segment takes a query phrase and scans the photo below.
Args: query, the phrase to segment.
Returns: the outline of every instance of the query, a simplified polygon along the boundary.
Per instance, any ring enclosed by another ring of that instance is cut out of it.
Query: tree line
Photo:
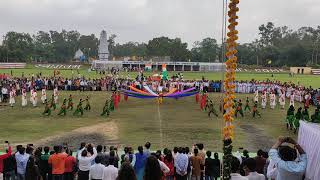
[[[297,30],[293,30],[285,26],[276,27],[271,21],[258,27],[260,37],[249,43],[238,44],[238,59],[240,64],[267,66],[298,66],[315,65],[320,64],[320,56],[319,52],[320,40],[320,26],[316,27],[302,27]],[[30,62],[34,61],[49,62],[68,62],[73,59],[75,53],[79,48],[83,51],[86,57],[97,58],[99,39],[94,34],[88,35],[83,35],[74,30],[70,31],[62,30],[61,32],[55,31],[39,31],[33,35],[28,33],[12,32],[7,32],[0,47],[0,61],[17,62]],[[219,43],[216,39],[209,37],[202,40],[194,42],[191,49],[188,49],[188,44],[179,38],[157,37],[147,42],[129,42],[122,44],[116,42],[117,35],[111,34],[108,38],[110,52],[112,56],[117,57],[134,56],[146,59],[156,56],[168,56],[173,61],[215,62],[216,61],[223,61],[221,56],[224,44]]]

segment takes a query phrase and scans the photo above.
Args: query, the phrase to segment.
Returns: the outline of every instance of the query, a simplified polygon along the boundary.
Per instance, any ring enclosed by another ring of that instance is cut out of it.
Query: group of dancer
[[[120,92],[113,92],[111,96],[107,98],[103,107],[102,111],[101,116],[109,116],[111,112],[118,108],[118,104],[119,104],[121,99],[121,95]],[[91,109],[91,105],[89,100],[89,96],[88,96],[84,99],[80,99],[73,113],[73,116],[79,116],[79,115],[83,116],[85,110],[86,111],[90,111]],[[66,115],[68,110],[72,112],[74,108],[73,97],[70,93],[70,95],[68,99],[64,98],[63,102],[60,108],[58,115],[62,116]],[[56,101],[53,99],[49,100],[45,99],[44,101],[45,109],[42,114],[43,115],[50,116],[52,111],[56,111]],[[129,97],[125,96],[124,95],[124,100],[127,101]],[[83,104],[85,101],[85,106],[83,109]]]

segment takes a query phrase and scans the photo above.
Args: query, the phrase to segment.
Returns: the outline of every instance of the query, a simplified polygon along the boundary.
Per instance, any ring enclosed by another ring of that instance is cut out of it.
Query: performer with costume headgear
[[[282,110],[283,109],[285,108],[285,102],[286,96],[284,92],[282,90],[279,98],[279,102]]]
[[[52,108],[51,103],[49,104],[46,98],[45,103],[45,109],[43,113],[41,114],[43,115],[50,116],[51,114],[51,106]]]
[[[68,99],[64,98],[63,103],[61,106],[61,108],[58,114],[59,115],[64,115],[65,117],[67,109],[66,102],[67,104],[67,100]]]
[[[273,91],[272,91],[270,95],[270,108],[273,109],[275,108],[276,104],[276,97]]]
[[[239,100],[236,108],[235,117],[237,117],[238,113],[238,111],[243,118],[244,116],[242,106],[242,102],[240,98]]]
[[[73,114],[74,116],[79,114],[80,112],[82,117],[83,113],[83,109],[82,104],[84,102],[81,98],[79,101],[79,104],[78,104],[76,109],[74,113]]]
[[[101,116],[104,116],[106,113],[108,117],[110,114],[110,109],[108,108],[110,108],[109,104],[109,100],[107,98],[105,104],[103,108],[103,113],[102,111]]]
[[[255,101],[253,108],[253,117],[254,119],[257,114],[261,119],[261,115],[258,110],[258,101]]]
[[[26,90],[24,87],[22,90],[22,94],[21,99],[22,107],[28,106],[27,105],[27,95]]]
[[[45,87],[42,88],[41,99],[42,103],[45,104],[45,100],[47,99],[46,91]]]
[[[89,101],[89,97],[87,95],[86,100],[86,105],[84,109],[88,111],[91,110],[91,106]]]
[[[56,104],[54,98],[55,98],[53,94],[52,97],[50,101],[51,106],[53,109],[54,111],[56,108]]]
[[[246,100],[246,104],[244,110],[244,111],[249,110],[250,113],[251,109],[249,104],[250,100],[249,102],[249,97],[247,97]]]
[[[58,104],[58,98],[59,94],[58,90],[58,86],[56,86],[53,92],[54,98],[54,103],[57,104]]]
[[[73,99],[71,94],[70,93],[68,100],[68,104],[67,109],[73,110]]]
[[[265,109],[267,104],[267,98],[266,91],[264,91],[261,97],[262,98],[262,102],[261,103],[262,109]]]
[[[11,90],[9,94],[10,95],[9,102],[10,106],[13,107],[15,103],[16,90],[13,88],[11,88]]]
[[[32,96],[31,97],[33,106],[36,107],[37,105],[38,98],[37,97],[37,91],[34,89],[32,89]]]

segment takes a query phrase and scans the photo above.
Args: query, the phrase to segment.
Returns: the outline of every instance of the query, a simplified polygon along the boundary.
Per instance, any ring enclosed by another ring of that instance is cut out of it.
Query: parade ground
[[[0,127],[2,127],[0,133],[0,141],[4,141],[8,140],[14,143],[29,143],[42,145],[47,144],[52,145],[63,142],[69,143],[73,146],[77,146],[82,141],[89,141],[103,144],[124,146],[129,144],[135,147],[146,141],[152,141],[153,148],[157,149],[163,147],[171,147],[175,145],[184,146],[191,146],[192,144],[201,142],[206,144],[208,149],[217,151],[221,151],[222,143],[222,134],[221,130],[224,125],[221,112],[218,117],[208,117],[207,113],[200,110],[199,104],[195,104],[195,98],[191,97],[179,99],[165,99],[163,105],[158,105],[155,100],[137,99],[131,98],[126,102],[122,99],[117,110],[111,113],[110,117],[102,117],[100,116],[107,94],[106,92],[91,92],[60,91],[59,102],[58,108],[49,117],[41,115],[45,106],[38,102],[38,107],[34,108],[29,104],[28,107],[21,108],[21,98],[17,98],[17,102],[15,107],[5,106],[0,107],[1,114]],[[244,118],[237,118],[235,122],[235,133],[237,138],[234,142],[235,149],[240,148],[240,145],[252,150],[260,148],[268,148],[279,135],[290,136],[295,136],[292,131],[287,131],[285,125],[285,120],[286,110],[282,110],[278,107],[274,110],[269,109],[261,110],[262,118],[252,118],[252,114],[246,112]],[[72,115],[73,111],[69,111],[65,117],[58,116],[57,114],[63,98],[67,98],[71,93],[74,97],[74,103],[77,104],[80,98],[84,99],[87,96],[89,96],[92,108],[91,111],[85,111],[83,116],[76,117]],[[221,93],[212,93],[208,96],[214,101],[215,109],[219,110],[219,103],[223,96]],[[248,95],[252,99],[252,94],[242,94],[236,97],[245,100]],[[48,91],[46,95],[50,96],[52,92]]]

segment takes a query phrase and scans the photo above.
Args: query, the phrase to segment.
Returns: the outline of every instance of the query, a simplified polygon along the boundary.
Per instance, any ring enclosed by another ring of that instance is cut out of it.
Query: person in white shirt
[[[240,175],[239,173],[240,163],[239,159],[236,157],[232,156],[231,159],[231,172],[230,177],[231,175],[231,180],[248,180],[248,178]]]
[[[95,159],[95,164],[90,167],[89,176],[89,180],[101,180],[103,176],[103,172],[105,168],[105,166],[101,164],[102,158],[101,156],[97,156]]]
[[[89,169],[90,171],[92,161],[96,158],[97,154],[97,150],[93,147],[93,154],[90,156],[88,156],[88,152],[86,148],[85,147],[79,151],[77,156],[79,161],[79,165],[78,180],[88,180],[89,178]],[[91,145],[87,145],[87,149],[89,146]]]
[[[247,175],[246,177],[250,180],[265,180],[265,176],[262,174],[257,173],[256,170],[256,164],[257,166],[255,159],[251,158],[250,158],[244,161],[244,168],[249,171],[248,177]]]
[[[110,158],[109,160],[109,164],[108,166],[104,168],[102,178],[102,180],[116,180],[118,176],[118,169],[113,165],[114,163],[115,158],[114,160],[114,158]]]

